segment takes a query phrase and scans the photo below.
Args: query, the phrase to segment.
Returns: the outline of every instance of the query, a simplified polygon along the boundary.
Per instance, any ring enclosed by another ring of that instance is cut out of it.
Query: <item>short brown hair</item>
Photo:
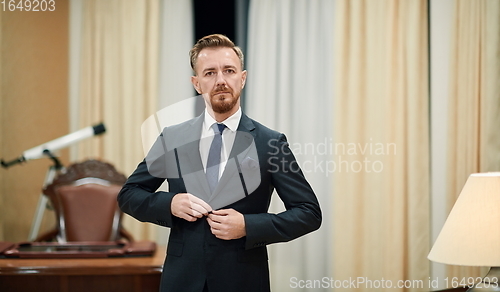
[[[227,47],[232,49],[236,54],[240,60],[242,71],[244,67],[244,57],[243,53],[240,48],[233,43],[227,36],[220,34],[213,34],[204,37],[197,41],[197,42],[189,52],[191,66],[195,74],[196,74],[195,68],[197,61],[198,56],[202,49],[206,48],[223,47]]]

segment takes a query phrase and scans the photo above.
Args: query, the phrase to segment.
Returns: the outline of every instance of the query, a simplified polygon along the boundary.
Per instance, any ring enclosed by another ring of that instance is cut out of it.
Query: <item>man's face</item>
[[[222,114],[236,111],[239,107],[239,101],[240,95],[245,83],[246,77],[246,71],[242,71],[240,60],[232,48],[224,47],[217,47],[215,48],[205,48],[199,53],[195,69],[196,75],[191,78],[193,84],[198,93],[203,95],[206,105],[216,113]]]

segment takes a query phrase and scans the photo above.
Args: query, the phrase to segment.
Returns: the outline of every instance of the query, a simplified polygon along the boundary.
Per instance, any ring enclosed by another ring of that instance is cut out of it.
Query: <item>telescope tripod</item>
[[[48,201],[48,197],[41,192],[39,196],[37,207],[35,213],[30,230],[28,238],[29,241],[33,241],[37,238],[44,212],[47,207]],[[49,150],[44,150],[44,154],[48,156],[55,164],[50,166],[47,172],[44,180],[43,187],[44,188],[51,184],[58,173],[60,173],[64,168],[57,157],[55,157]]]

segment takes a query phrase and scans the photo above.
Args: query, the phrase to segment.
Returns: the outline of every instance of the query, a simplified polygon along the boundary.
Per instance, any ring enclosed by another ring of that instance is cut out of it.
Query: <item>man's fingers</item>
[[[172,200],[171,206],[171,210],[173,215],[191,222],[196,221],[197,218],[201,218],[213,209],[207,204],[207,203],[193,195],[188,193],[179,193],[174,196]]]
[[[227,232],[227,230],[225,230],[225,226],[219,222],[213,220],[209,218],[207,218],[207,221],[211,229],[212,234],[214,235],[218,238],[222,239],[229,239],[227,238],[226,238]]]
[[[218,210],[214,210],[210,213],[217,216],[224,216],[233,215],[237,213],[238,212],[233,209],[222,209]]]
[[[190,209],[190,210],[186,212],[191,216],[197,218],[201,218],[205,215],[202,213],[201,213],[198,211],[194,209]]]
[[[244,218],[242,214],[233,209],[226,209],[224,210],[217,210],[213,212],[207,216],[207,221],[210,226],[212,234],[216,236],[217,238],[226,240],[237,239],[242,237],[246,235],[245,225]]]
[[[195,213],[195,214],[199,214],[203,216],[203,215],[207,215],[211,210],[210,206],[207,205],[207,206],[194,202],[191,202],[190,207]]]
[[[207,220],[210,226],[216,229],[220,229],[222,225],[223,224],[219,221],[217,221],[211,218],[214,218],[210,216],[213,216],[211,215],[212,214],[208,215]]]
[[[213,210],[212,213],[213,215],[222,216],[228,215],[226,211],[228,211],[223,209],[221,210]]]
[[[212,211],[212,210],[211,206],[201,199],[193,195],[189,194],[189,198],[191,202],[192,206],[192,209],[196,210],[202,214],[209,214],[207,213]]]
[[[186,220],[190,222],[192,222],[196,221],[199,217],[189,215],[189,214],[184,213],[184,214],[181,215],[181,218]]]

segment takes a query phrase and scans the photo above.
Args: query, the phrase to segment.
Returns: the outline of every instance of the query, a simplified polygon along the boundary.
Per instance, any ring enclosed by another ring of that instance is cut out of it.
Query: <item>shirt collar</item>
[[[236,132],[237,129],[242,115],[241,107],[239,107],[237,111],[232,115],[225,120],[221,122],[221,123],[225,124],[227,128],[233,132]],[[209,130],[212,125],[218,122],[208,113],[207,109],[205,109],[204,120],[204,126],[206,130]]]

